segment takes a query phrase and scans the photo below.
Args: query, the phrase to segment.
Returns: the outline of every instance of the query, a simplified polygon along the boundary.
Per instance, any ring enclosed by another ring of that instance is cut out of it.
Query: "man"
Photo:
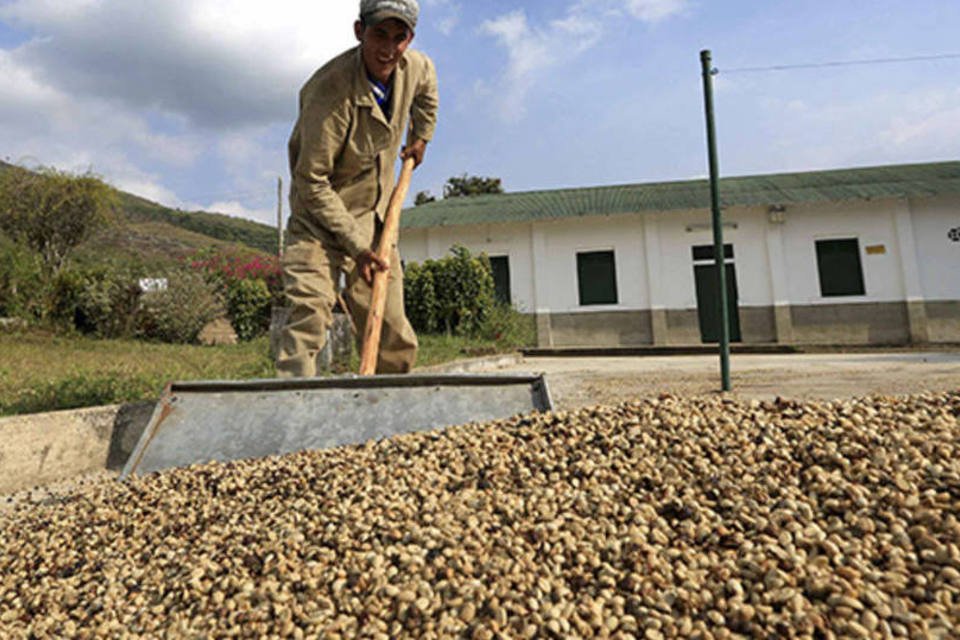
[[[395,247],[388,264],[375,254],[394,181],[396,157],[412,157],[419,166],[435,128],[438,99],[436,72],[428,56],[409,49],[420,10],[416,0],[360,0],[360,18],[353,26],[359,45],[328,62],[305,84],[300,95],[300,113],[288,146],[292,177],[289,245],[283,257],[285,292],[292,312],[282,334],[277,361],[278,376],[285,377],[315,376],[317,355],[322,348],[331,319],[341,273],[345,274],[344,297],[361,339],[370,304],[373,272],[388,271],[388,289],[377,373],[407,373],[414,365],[418,340],[404,313],[401,266]],[[406,130],[406,145],[399,149]]]

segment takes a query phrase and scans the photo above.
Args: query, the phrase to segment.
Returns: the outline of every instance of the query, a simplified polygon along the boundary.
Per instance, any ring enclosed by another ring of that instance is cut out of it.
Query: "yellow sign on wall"
[[[882,255],[886,253],[886,247],[882,244],[877,245],[870,245],[866,247],[866,253],[869,255]]]

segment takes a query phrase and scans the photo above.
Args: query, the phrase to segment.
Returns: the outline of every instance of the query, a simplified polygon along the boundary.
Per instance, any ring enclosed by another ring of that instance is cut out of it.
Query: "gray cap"
[[[386,19],[395,18],[407,24],[412,31],[416,28],[419,12],[419,5],[417,0],[360,0],[360,16],[367,25],[374,25]]]

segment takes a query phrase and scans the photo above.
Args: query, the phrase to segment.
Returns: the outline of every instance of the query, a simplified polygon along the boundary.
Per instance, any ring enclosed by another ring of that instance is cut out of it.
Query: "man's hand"
[[[389,264],[378,256],[376,253],[368,249],[363,252],[356,257],[356,265],[360,272],[361,276],[368,285],[372,284],[374,273],[378,271],[389,272]]]
[[[419,166],[423,161],[425,153],[427,142],[423,140],[418,139],[408,146],[404,147],[400,154],[400,159],[405,160],[411,157],[415,160],[415,168]]]

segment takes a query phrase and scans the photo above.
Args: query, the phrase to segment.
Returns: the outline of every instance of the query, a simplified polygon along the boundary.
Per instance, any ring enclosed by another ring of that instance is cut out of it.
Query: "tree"
[[[0,173],[0,229],[16,241],[29,247],[39,253],[46,273],[52,277],[62,270],[72,250],[86,239],[96,230],[113,219],[117,199],[115,191],[98,177],[91,173],[76,175],[51,168],[42,168],[34,172],[14,165]]]
[[[444,198],[460,197],[464,197],[482,194],[496,194],[503,193],[503,189],[499,178],[474,176],[469,176],[465,173],[460,176],[450,177],[444,186]]]
[[[436,201],[436,198],[428,191],[421,191],[416,194],[415,199],[415,206],[417,206],[431,202]]]

